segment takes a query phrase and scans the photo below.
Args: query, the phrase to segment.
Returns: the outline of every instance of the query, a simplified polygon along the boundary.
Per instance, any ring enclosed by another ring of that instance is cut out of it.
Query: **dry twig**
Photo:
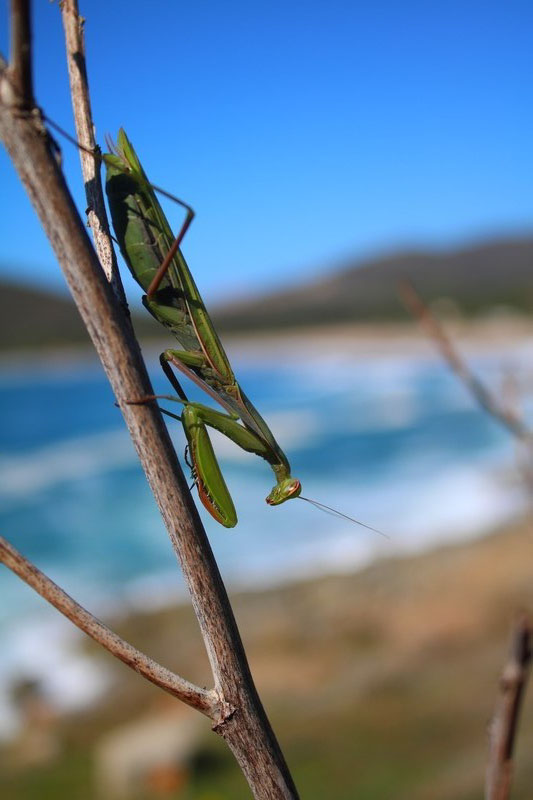
[[[443,357],[455,373],[465,385],[481,407],[486,411],[515,436],[531,446],[531,431],[513,409],[501,403],[472,372],[455,347],[441,325],[409,281],[402,281],[399,285],[399,293],[406,307],[419,322],[428,334],[435,342]]]
[[[187,704],[215,720],[221,715],[215,693],[195,686],[162,666],[121,638],[81,606],[13,547],[4,538],[0,536],[0,562],[10,569],[79,628],[110,652],[114,656],[153,683]]]
[[[529,675],[531,659],[532,631],[528,618],[524,615],[517,621],[512,637],[509,659],[504,668],[500,682],[500,695],[490,729],[490,750],[486,781],[485,800],[508,800],[511,786],[513,762],[513,750],[521,704]]]
[[[100,177],[101,160],[94,133],[85,56],[83,21],[79,15],[77,0],[63,0],[61,7],[66,46],[67,62],[75,124],[82,171],[84,179],[88,207],[87,211],[88,223],[91,228],[96,249],[101,265],[119,300],[126,306],[126,301],[109,229]]]
[[[14,97],[16,97],[20,109],[31,111],[34,107],[32,66],[31,18],[28,12],[29,4],[28,0],[24,2],[13,2],[11,6],[11,50],[12,58],[10,79]]]

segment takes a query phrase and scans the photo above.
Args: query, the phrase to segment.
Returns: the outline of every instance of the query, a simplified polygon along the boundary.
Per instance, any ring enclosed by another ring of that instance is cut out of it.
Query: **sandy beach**
[[[338,352],[355,356],[372,357],[403,355],[427,355],[434,352],[434,346],[419,326],[413,323],[369,323],[365,324],[342,324],[335,326],[287,329],[276,332],[252,332],[244,334],[222,334],[223,342],[228,351],[257,355],[278,353],[280,359],[293,358],[311,353],[333,353]],[[497,315],[476,320],[452,319],[443,318],[443,325],[456,344],[469,353],[498,351],[529,342],[533,339],[533,323],[528,317],[513,314],[508,316]],[[162,340],[156,344],[148,341],[144,350],[149,354],[161,352],[169,344]]]

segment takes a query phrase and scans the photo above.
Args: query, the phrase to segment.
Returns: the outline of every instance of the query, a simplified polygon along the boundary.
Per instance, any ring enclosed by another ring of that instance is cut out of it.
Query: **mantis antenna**
[[[299,499],[306,501],[325,513],[327,513],[350,521],[358,525],[374,532],[389,540],[390,540],[390,536],[382,531],[360,521],[335,509],[324,504],[306,497],[299,495]]]

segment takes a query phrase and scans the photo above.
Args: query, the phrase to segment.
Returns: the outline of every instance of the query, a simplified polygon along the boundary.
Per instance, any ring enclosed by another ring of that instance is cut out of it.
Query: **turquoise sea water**
[[[524,500],[519,482],[513,478],[514,446],[508,435],[475,406],[468,393],[437,359],[425,356],[357,357],[346,354],[294,357],[280,366],[276,351],[261,349],[261,355],[235,351],[236,371],[243,386],[273,428],[308,496],[331,505],[387,533],[391,540],[318,511],[300,500],[272,509],[263,502],[274,481],[268,465],[217,435],[212,436],[239,514],[239,525],[229,532],[202,514],[223,575],[230,586],[258,586],[308,574],[352,569],[377,557],[483,532],[519,511]],[[170,544],[102,372],[93,361],[64,364],[5,365],[0,372],[0,532],[85,606],[105,616],[106,610],[161,604],[183,592],[183,585]],[[13,673],[37,673],[53,696],[55,687],[63,704],[76,703],[80,682],[98,692],[99,676],[87,677],[85,665],[66,655],[72,635],[51,610],[4,568],[0,572],[0,632],[6,644],[0,655],[0,684],[6,685]],[[474,365],[489,381],[499,381],[503,362],[520,371],[530,354],[527,346],[500,357],[477,357]],[[35,664],[35,652],[44,635],[50,643],[50,663]],[[178,423],[170,425],[180,455],[185,442]],[[154,364],[153,373],[157,391],[169,391]],[[3,718],[10,718],[6,699]]]

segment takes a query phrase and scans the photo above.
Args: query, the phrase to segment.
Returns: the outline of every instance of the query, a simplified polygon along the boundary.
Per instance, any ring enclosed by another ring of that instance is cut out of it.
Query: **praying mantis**
[[[217,430],[246,451],[260,456],[270,464],[277,482],[265,500],[271,505],[278,505],[301,494],[301,482],[291,476],[289,462],[266,423],[247,397],[235,378],[232,368],[179,246],[193,215],[191,209],[178,237],[174,236],[156,195],[125,132],[120,129],[116,150],[103,156],[106,167],[106,189],[113,225],[121,252],[134,278],[146,292],[143,302],[148,311],[177,338],[183,350],[167,349],[160,356],[161,366],[179,397],[173,398],[184,405],[180,417],[188,444],[194,478],[200,499],[207,511],[220,523],[229,529],[237,524],[237,513],[210,441],[207,426]],[[171,367],[182,372],[222,406],[224,413],[202,404],[189,401]]]
[[[143,303],[152,316],[175,336],[183,349],[167,349],[160,355],[160,363],[177,396],[156,396],[135,401],[144,402],[162,397],[181,403],[181,415],[164,412],[181,421],[187,441],[191,469],[201,502],[214,519],[228,529],[237,525],[237,514],[212,446],[207,428],[217,430],[243,449],[264,459],[272,469],[276,482],[266,499],[267,504],[274,506],[298,497],[365,527],[371,528],[329,507],[301,496],[301,482],[292,476],[289,462],[267,424],[237,382],[229,360],[179,247],[195,213],[187,204],[150,183],[124,130],[120,128],[116,147],[108,141],[110,152],[102,156],[106,169],[106,190],[115,234],[123,257],[132,275],[145,292]],[[173,233],[156,195],[156,190],[186,208],[187,216],[176,238]],[[222,407],[222,411],[189,400],[176,376],[173,368],[188,377]]]

